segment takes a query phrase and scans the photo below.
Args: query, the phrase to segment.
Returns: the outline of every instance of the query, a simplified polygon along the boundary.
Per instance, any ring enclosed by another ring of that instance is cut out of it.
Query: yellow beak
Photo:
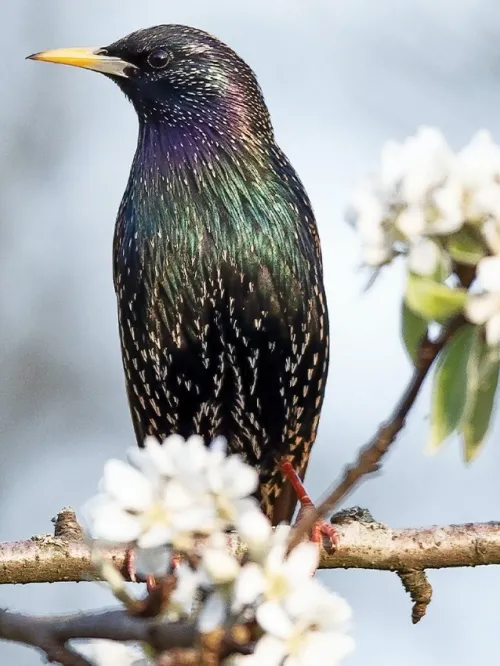
[[[31,55],[26,59],[29,59],[68,65],[89,69],[113,76],[128,78],[127,70],[135,69],[135,66],[117,57],[107,56],[98,52],[102,49],[82,48],[67,48],[63,49],[49,50]]]

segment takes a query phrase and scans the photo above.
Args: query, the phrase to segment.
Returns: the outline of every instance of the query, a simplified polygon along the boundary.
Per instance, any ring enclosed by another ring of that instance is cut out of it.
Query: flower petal
[[[346,631],[348,627],[352,614],[351,608],[343,598],[326,588],[315,579],[311,579],[298,587],[285,601],[284,606],[289,615],[307,624],[316,626],[323,630],[335,630]]]
[[[315,666],[319,663],[325,666],[335,666],[352,652],[354,648],[354,640],[349,636],[338,633],[311,632],[301,646],[299,657],[299,662],[300,666]]]
[[[214,548],[206,547],[203,558],[203,567],[215,585],[226,584],[234,581],[238,575],[240,570],[240,566],[238,561],[227,549],[227,544],[225,549]]]
[[[182,533],[193,532],[198,532],[202,534],[210,533],[214,529],[216,522],[216,513],[214,504],[210,503],[205,505],[195,505],[177,512],[170,516],[170,521],[173,528]]]
[[[500,293],[500,256],[496,256],[494,257],[486,257],[480,260],[477,267],[477,276],[481,285],[486,291]]]
[[[190,462],[195,465],[195,469],[199,469],[204,466],[208,457],[208,451],[206,446],[202,437],[198,435],[191,435],[186,442],[186,447],[188,454],[190,457]]]
[[[256,643],[254,654],[254,663],[260,666],[280,666],[287,654],[286,643],[273,636],[265,635]]]
[[[289,617],[283,608],[279,603],[272,601],[266,601],[257,607],[256,614],[257,621],[263,630],[276,637],[285,640],[289,638],[293,632],[293,625]]]
[[[376,245],[366,245],[363,249],[363,261],[367,266],[375,268],[385,265],[394,255],[392,243],[388,238],[387,242]]]
[[[227,454],[227,441],[225,437],[221,436],[216,436],[212,441],[209,446],[209,451],[212,457],[214,455],[218,456],[222,455],[224,458]]]
[[[186,563],[182,563],[175,569],[175,574],[177,578],[177,586],[170,597],[170,611],[175,610],[181,615],[190,615],[193,608],[194,598],[199,587],[201,578],[198,571],[193,571]]]
[[[106,462],[104,466],[103,481],[102,487],[104,492],[108,494],[122,506],[129,510],[138,511],[142,511],[153,501],[153,493],[151,483],[146,476],[139,471],[123,461],[115,459],[111,459]]]
[[[166,476],[172,476],[175,472],[173,463],[165,444],[161,444],[153,437],[147,437],[145,441],[145,446],[144,450],[153,464],[154,464],[159,474]]]
[[[209,633],[216,630],[218,628],[225,622],[226,614],[226,604],[220,595],[214,591],[206,601],[198,617],[198,628],[201,633]]]
[[[265,569],[268,576],[272,576],[281,575],[283,567],[283,563],[286,555],[287,547],[287,543],[278,543],[272,547],[267,556],[265,563]]]
[[[465,311],[467,319],[471,322],[480,325],[485,323],[490,319],[495,316],[499,309],[499,300],[496,294],[482,294],[480,295],[471,295],[466,302]]]
[[[482,130],[476,133],[468,144],[458,153],[454,168],[455,174],[459,177],[465,188],[472,191],[482,186],[486,182],[493,180],[500,170],[500,149],[494,142],[489,132]]]
[[[235,526],[241,538],[248,547],[253,556],[262,554],[267,548],[270,542],[272,531],[271,523],[261,510],[258,508],[243,512],[237,516],[236,522]]]
[[[385,210],[380,197],[376,192],[374,184],[371,180],[367,180],[360,184],[354,193],[352,201],[352,206],[355,218],[355,224],[358,232],[364,242],[370,243],[380,238],[380,234],[383,233],[382,225],[385,215]]]
[[[484,222],[480,230],[483,237],[492,253],[495,254],[500,255],[500,211],[496,219],[497,220],[489,219]]]
[[[239,610],[245,606],[252,603],[264,592],[266,581],[261,567],[251,562],[244,565],[239,574],[235,583],[233,595],[236,609]]]
[[[111,501],[107,501],[93,507],[91,517],[91,532],[94,538],[110,542],[121,543],[129,543],[135,541],[139,536],[141,532],[141,528],[140,521],[137,517],[127,513],[115,502]]]
[[[429,233],[445,235],[458,231],[463,226],[464,220],[464,212],[462,203],[463,199],[463,189],[461,183],[455,179],[448,179],[445,185],[436,191],[433,198],[439,214],[437,218],[428,224],[428,229]]]
[[[401,197],[410,204],[424,205],[431,190],[440,185],[446,180],[454,160],[454,156],[441,132],[435,128],[423,126],[418,129],[415,135],[408,137],[403,144],[402,160],[404,161],[404,175],[401,187]]]
[[[284,568],[287,576],[293,583],[304,579],[308,579],[313,576],[317,569],[319,564],[319,549],[316,544],[309,542],[302,542],[297,545],[290,553],[286,559]]]
[[[427,238],[419,238],[417,241],[411,244],[408,260],[409,269],[416,274],[424,276],[431,276],[436,272],[441,258],[441,252],[439,246],[433,241]]]
[[[397,219],[397,227],[403,234],[409,238],[414,238],[424,233],[426,225],[425,215],[423,209],[419,206],[410,206],[401,212]]]
[[[242,461],[238,455],[231,455],[226,460],[224,467],[224,492],[228,497],[237,499],[246,497],[252,494],[256,489],[258,485],[258,475],[257,471]]]
[[[165,524],[159,522],[154,524],[148,529],[142,533],[138,540],[138,547],[147,549],[160,547],[171,543],[173,536],[171,527]]]
[[[162,496],[163,502],[168,509],[172,511],[178,511],[187,509],[192,507],[195,502],[196,497],[186,485],[176,478],[175,478],[166,483],[163,489]]]
[[[500,312],[499,312],[489,320],[486,325],[486,341],[488,345],[493,346],[500,345]]]
[[[95,639],[78,644],[75,649],[79,653],[90,660],[96,666],[147,666],[152,663],[146,657],[142,649],[138,647],[115,641],[102,639]]]

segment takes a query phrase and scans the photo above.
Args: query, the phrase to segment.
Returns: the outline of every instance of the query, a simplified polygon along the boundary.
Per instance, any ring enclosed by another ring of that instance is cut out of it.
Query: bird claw
[[[339,535],[332,525],[323,519],[320,519],[314,523],[311,532],[311,541],[320,545],[324,545],[324,537],[326,537],[328,541],[328,548],[333,552],[336,550],[339,542]]]

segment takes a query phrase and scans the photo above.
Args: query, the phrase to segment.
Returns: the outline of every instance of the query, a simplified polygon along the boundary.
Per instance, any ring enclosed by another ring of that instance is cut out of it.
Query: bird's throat
[[[127,228],[123,231],[129,239],[140,244],[157,234],[166,233],[172,238],[199,235],[203,229],[212,228],[214,233],[231,219],[245,221],[241,207],[246,204],[250,205],[270,186],[273,174],[269,164],[269,144],[255,142],[248,146],[243,136],[239,141],[213,132],[209,127],[195,126],[187,128],[141,123],[137,148],[120,213]]]

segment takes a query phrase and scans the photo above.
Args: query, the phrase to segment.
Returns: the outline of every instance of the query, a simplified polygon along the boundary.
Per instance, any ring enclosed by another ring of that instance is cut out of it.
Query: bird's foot
[[[145,582],[148,594],[156,587],[156,581],[153,575],[147,575],[144,580],[138,577],[136,569],[136,557],[135,552],[133,548],[127,548],[125,555],[124,567],[128,575],[131,582]]]
[[[311,538],[312,542],[316,543],[320,546],[324,544],[324,537],[326,537],[328,541],[328,546],[333,552],[337,548],[339,540],[339,536],[336,530],[330,523],[323,519],[319,519],[314,524],[311,531]]]
[[[313,523],[310,533],[310,538],[312,542],[318,545],[318,547],[323,547],[327,549],[329,553],[333,553],[337,548],[339,541],[339,537],[338,533],[331,523],[322,518],[320,518]],[[298,526],[307,513],[315,511],[317,510],[312,502],[301,503],[301,506],[294,526]]]
[[[284,461],[281,465],[282,470],[294,489],[301,506],[297,518],[296,525],[303,518],[305,513],[311,511],[316,511],[315,507],[302,482],[290,462]],[[313,543],[325,546],[331,551],[335,551],[337,547],[339,539],[338,533],[332,525],[324,519],[320,518],[312,525],[310,536]],[[325,536],[329,543],[325,545]]]

